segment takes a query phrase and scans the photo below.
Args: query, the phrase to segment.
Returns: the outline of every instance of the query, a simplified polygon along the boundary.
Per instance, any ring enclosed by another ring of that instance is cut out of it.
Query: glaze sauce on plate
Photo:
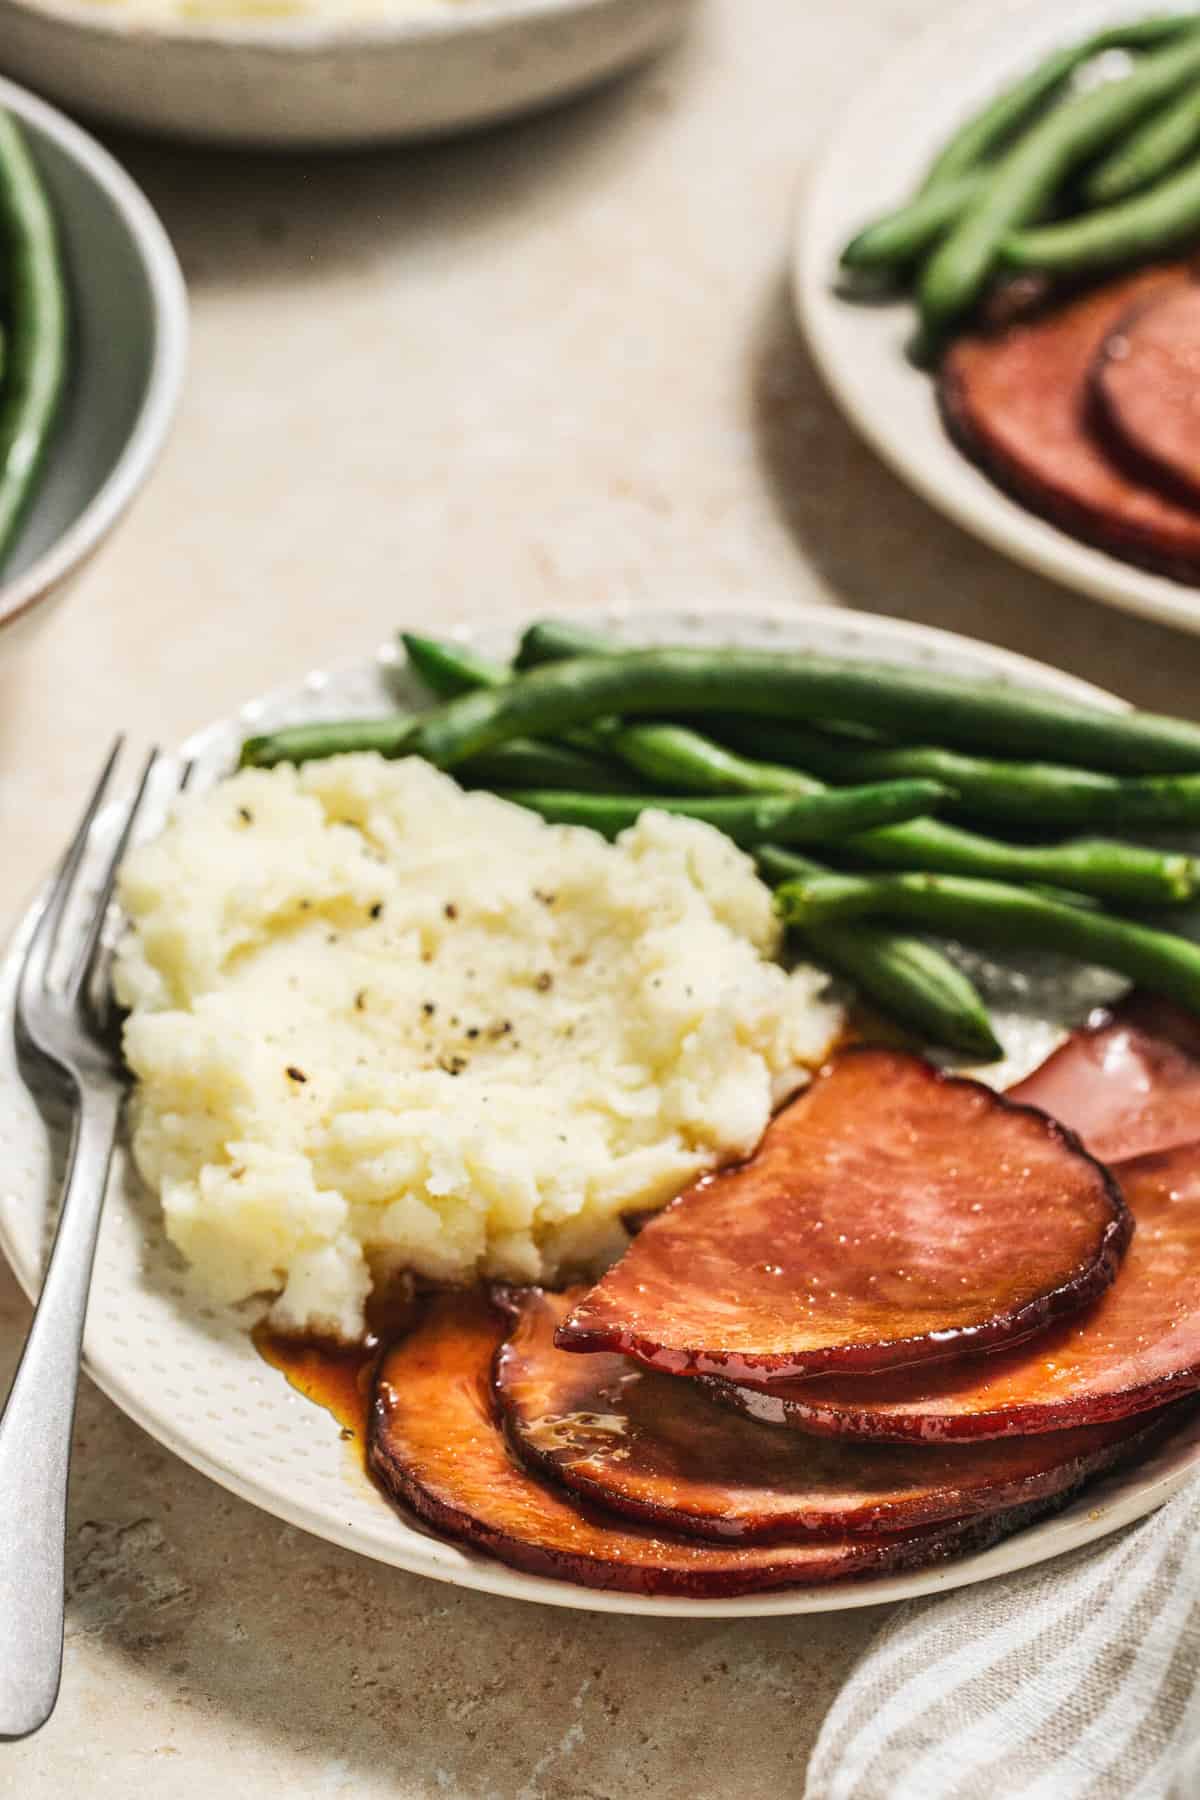
[[[328,1411],[340,1426],[342,1439],[353,1441],[357,1457],[364,1462],[370,1403],[376,1368],[383,1350],[411,1327],[415,1316],[415,1300],[410,1290],[378,1301],[368,1301],[368,1334],[359,1343],[349,1346],[329,1340],[282,1335],[260,1325],[252,1333],[254,1345],[265,1361],[283,1374],[291,1386],[308,1399]]]

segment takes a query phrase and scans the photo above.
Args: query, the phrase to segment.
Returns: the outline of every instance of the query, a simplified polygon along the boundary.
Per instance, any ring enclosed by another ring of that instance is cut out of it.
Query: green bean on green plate
[[[910,873],[879,876],[834,875],[788,883],[777,891],[776,900],[784,920],[805,929],[871,917],[909,925],[984,946],[1052,950],[1114,971],[1193,1010],[1200,1010],[1200,947],[1187,939],[1104,913],[1081,909],[1020,887],[943,875]]]
[[[5,270],[6,329],[4,382],[0,392],[0,562],[10,547],[25,514],[48,450],[65,382],[68,330],[67,288],[52,209],[21,127],[0,107],[0,239]]]

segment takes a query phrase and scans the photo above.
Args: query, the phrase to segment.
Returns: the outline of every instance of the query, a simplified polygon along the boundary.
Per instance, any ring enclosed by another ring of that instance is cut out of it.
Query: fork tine
[[[97,893],[87,931],[74,960],[66,988],[66,1000],[69,1005],[77,1004],[85,994],[89,974],[93,967],[102,936],[119,869],[129,845],[133,830],[142,809],[152,774],[158,762],[158,749],[153,748],[144,763],[136,792],[129,806],[120,832],[109,859],[100,888]]]
[[[20,996],[23,1005],[32,994],[35,986],[43,988],[67,900],[80,865],[94,820],[104,800],[124,741],[123,736],[117,735],[73,837],[63,857],[27,951],[21,979]]]

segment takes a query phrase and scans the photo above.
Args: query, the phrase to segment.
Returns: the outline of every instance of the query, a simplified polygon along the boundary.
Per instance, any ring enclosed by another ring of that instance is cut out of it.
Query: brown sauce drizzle
[[[367,1335],[353,1346],[312,1337],[290,1336],[270,1330],[265,1323],[256,1327],[251,1337],[261,1358],[281,1373],[297,1392],[329,1412],[341,1428],[340,1436],[354,1447],[356,1458],[365,1463],[369,1411],[377,1364],[386,1347],[410,1328],[415,1316],[414,1295],[409,1289],[377,1301],[374,1295],[368,1303]]]

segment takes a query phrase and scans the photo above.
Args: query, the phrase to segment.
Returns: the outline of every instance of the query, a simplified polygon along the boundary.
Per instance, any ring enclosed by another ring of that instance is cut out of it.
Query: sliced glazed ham
[[[569,1500],[516,1464],[495,1418],[490,1387],[492,1365],[504,1332],[503,1321],[484,1296],[475,1291],[437,1297],[413,1331],[385,1354],[378,1373],[367,1448],[372,1472],[386,1492],[439,1532],[529,1573],[648,1595],[729,1596],[938,1563],[987,1544],[1030,1521],[1058,1502],[1040,1501],[1011,1511],[909,1532],[858,1535],[794,1544],[721,1546],[671,1536]]]
[[[1132,309],[1189,287],[1191,271],[1185,264],[1143,269],[1000,332],[961,337],[946,353],[939,376],[939,399],[946,428],[965,453],[1026,505],[1072,533],[1122,557],[1177,578],[1191,580],[1200,575],[1200,510],[1177,500],[1131,470],[1111,452],[1096,419],[1091,374],[1102,344]]]
[[[554,1329],[569,1309],[573,1296],[526,1289],[497,1295],[513,1326],[496,1360],[495,1384],[501,1419],[521,1459],[584,1498],[671,1532],[721,1541],[759,1542],[816,1535],[906,1530],[1057,1496],[1137,1449],[1148,1426],[1139,1420],[970,1446],[874,1445],[801,1436],[745,1420],[715,1406],[698,1383],[657,1375],[609,1352],[575,1357],[555,1348]]]
[[[1113,1160],[1137,1228],[1117,1282],[1088,1312],[1019,1348],[982,1358],[963,1358],[926,1370],[898,1371],[869,1382],[815,1380],[781,1385],[768,1394],[724,1383],[707,1384],[711,1394],[758,1420],[811,1432],[858,1435],[881,1440],[992,1438],[1049,1431],[1135,1415],[1200,1388],[1200,1022],[1168,1003],[1136,997],[1091,1029],[1080,1032],[1013,1092],[1045,1106],[1079,1132],[1092,1149]]]
[[[751,1161],[700,1182],[644,1227],[621,1260],[564,1320],[556,1340],[564,1350],[619,1351],[669,1375],[711,1374],[754,1384],[832,1371],[862,1373],[1017,1342],[1094,1299],[1111,1281],[1130,1234],[1130,1219],[1112,1178],[1058,1124],[971,1081],[947,1077],[916,1056],[889,1048],[843,1051],[772,1124]]]
[[[1010,1090],[1010,1098],[1043,1109],[1077,1134],[1095,1157],[1110,1164],[1200,1141],[1200,1021],[1166,1001],[1137,995],[1087,1029],[1076,1033],[1030,1077]]]
[[[1122,1165],[1120,1180],[1138,1226],[1117,1283],[1081,1319],[1065,1322],[1019,1349],[886,1374],[869,1382],[821,1379],[778,1385],[768,1393],[726,1383],[706,1383],[710,1393],[758,1421],[814,1432],[857,1435],[880,1440],[989,1438],[1050,1431],[1132,1416],[1200,1388],[1200,1150],[1187,1146]]]
[[[1200,285],[1191,284],[1155,297],[1122,319],[1103,342],[1093,374],[1093,390],[1111,435],[1153,484],[1177,495],[1187,504],[1200,507]]]

